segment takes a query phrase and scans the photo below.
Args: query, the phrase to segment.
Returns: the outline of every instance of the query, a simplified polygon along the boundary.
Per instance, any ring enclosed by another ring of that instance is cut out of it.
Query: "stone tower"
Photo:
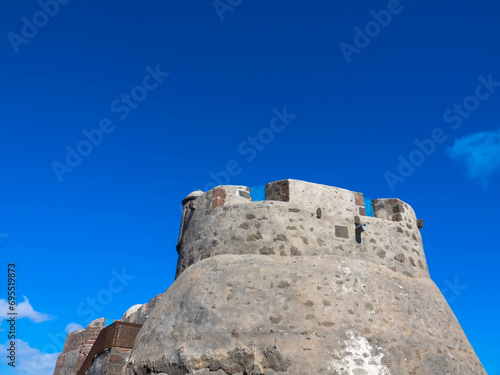
[[[125,374],[188,374],[235,374],[416,375],[465,375],[486,374],[448,304],[429,276],[416,215],[409,205],[397,199],[377,199],[372,202],[374,217],[367,217],[362,194],[338,188],[293,180],[285,180],[266,184],[265,201],[250,202],[248,186],[220,186],[205,193],[195,192],[185,199],[177,250],[179,255],[175,281],[150,313],[135,340]]]

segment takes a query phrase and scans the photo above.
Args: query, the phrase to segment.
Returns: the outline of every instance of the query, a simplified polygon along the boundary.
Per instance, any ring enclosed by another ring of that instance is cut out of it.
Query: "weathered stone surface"
[[[199,196],[196,200],[197,209],[193,211],[186,205],[184,209],[180,239],[178,246],[179,257],[177,271],[177,277],[188,267],[203,259],[221,254],[259,254],[261,249],[274,247],[276,256],[295,256],[299,251],[303,256],[316,255],[348,255],[352,258],[370,260],[394,269],[398,272],[417,277],[429,277],[420,232],[416,226],[416,216],[410,206],[397,199],[379,199],[374,209],[377,217],[359,217],[359,213],[360,193],[334,187],[293,180],[285,180],[266,185],[266,198],[279,199],[275,193],[267,193],[276,189],[285,189],[287,201],[273,200],[251,202],[241,197],[239,192],[248,189],[243,186],[221,186]],[[408,260],[402,263],[394,260],[403,245],[419,249],[417,258],[421,261],[423,268],[413,266]],[[355,236],[356,218],[367,224],[367,230],[356,240]],[[222,189],[226,195],[223,207],[213,207],[212,203],[214,194],[220,196]],[[404,213],[400,213],[400,221],[393,221],[392,210],[396,206],[404,208]],[[384,249],[388,255],[383,260],[377,255],[378,249]],[[411,231],[405,224],[412,224]],[[277,244],[284,247],[275,249]]]
[[[259,255],[222,255],[196,263],[186,270],[170,288],[151,314],[137,337],[126,374],[167,373],[171,375],[213,373],[218,370],[222,374],[260,373],[271,374],[422,374],[451,374],[468,375],[485,373],[454,315],[436,286],[429,278],[407,277],[380,265],[365,261],[336,256],[315,256],[288,258]]]
[[[115,347],[111,347],[104,350],[98,353],[98,354],[94,359],[91,365],[87,371],[85,375],[120,375],[125,365],[128,361],[130,356],[131,349]]]
[[[162,293],[151,299],[148,303],[135,305],[128,309],[122,317],[121,320],[125,322],[139,324],[143,324],[147,318],[149,313],[154,307],[161,299],[165,295]]]
[[[424,221],[423,219],[419,219],[418,221],[417,219],[417,227],[420,229],[424,227]]]

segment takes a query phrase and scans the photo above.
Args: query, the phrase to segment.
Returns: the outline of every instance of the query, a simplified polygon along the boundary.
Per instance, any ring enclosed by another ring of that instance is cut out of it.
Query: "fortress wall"
[[[248,188],[241,186],[219,186],[206,193],[199,191],[191,193],[183,202],[184,210],[177,249],[179,254],[176,280],[153,310],[138,334],[124,375],[164,374],[177,375],[241,374],[266,375],[276,374],[401,375],[455,374],[459,375],[486,374],[458,322],[439,290],[429,277],[419,229],[415,214],[409,205],[397,199],[377,199],[372,202],[375,217],[366,217],[363,195],[352,191],[293,180],[284,180],[266,184],[266,201],[251,202],[247,196]]]
[[[84,329],[75,331],[68,334],[65,341],[64,350],[58,358],[53,375],[76,375],[86,360],[89,355],[93,361],[86,373],[87,375],[100,374],[120,374],[122,369],[128,361],[132,346],[126,347],[121,347],[115,343],[119,341],[126,343],[134,334],[124,330],[120,331],[109,339],[98,338],[101,332],[106,332],[105,327],[105,318],[101,318],[93,321]],[[165,293],[160,293],[149,301],[148,303],[135,305],[128,309],[123,315],[121,321],[116,321],[111,325],[107,327],[108,331],[113,325],[118,325],[122,322],[142,325],[147,320],[153,309],[160,301]],[[94,346],[97,340],[99,346],[103,340],[111,343],[109,347],[105,344],[106,349],[96,354]],[[119,338],[125,335],[125,339]]]
[[[356,215],[366,216],[363,197],[362,193],[355,192],[335,187],[289,179],[280,181],[272,182],[266,185],[266,200],[274,200],[287,202],[298,203],[310,207],[322,207],[326,205],[330,208],[338,208],[340,216],[344,212]]]
[[[126,348],[112,347],[104,350],[98,353],[98,354],[94,359],[91,365],[87,371],[85,375],[118,375],[122,374],[122,372],[130,357],[132,349]]]
[[[131,323],[140,324],[144,324],[149,315],[152,310],[161,299],[165,295],[162,292],[153,298],[147,303],[140,305],[136,305],[131,308],[125,312],[120,321]]]
[[[250,188],[243,186],[219,186],[209,191],[209,195],[207,197],[207,203],[210,202],[209,206],[212,209],[226,205],[241,203],[248,203],[250,198]]]
[[[127,362],[136,337],[142,326],[141,324],[128,323],[120,321],[115,322],[101,330],[94,344],[83,363],[78,369],[76,375],[96,375],[101,374],[116,375],[120,374]]]
[[[139,332],[125,374],[132,375],[162,373],[174,375],[192,374],[345,374],[411,375],[450,374],[459,375],[486,374],[454,315],[439,290],[429,278],[410,278],[369,262],[344,256],[272,257],[260,255],[223,255],[197,263],[186,270],[170,288]]]
[[[401,206],[405,211],[395,215],[401,215],[401,221],[363,216],[365,208],[362,194],[343,189],[293,180],[283,180],[266,185],[266,201],[251,202],[241,194],[249,190],[242,186],[220,186],[198,197],[190,206],[185,208],[182,238],[178,246],[179,256],[176,278],[188,267],[203,259],[222,254],[257,254],[273,256],[295,256],[340,255],[361,259],[385,266],[395,271],[411,277],[429,277],[419,229],[417,228],[415,214],[407,204],[398,200],[376,200],[377,215],[381,215],[390,208]],[[356,224],[367,223],[367,230],[362,233],[356,233]]]
[[[387,220],[398,221],[404,221],[413,224],[416,218],[416,216],[412,208],[406,203],[398,199],[374,199],[372,202],[373,211],[375,217]]]
[[[105,326],[105,318],[100,318],[93,321],[84,329],[72,332],[67,335],[63,351],[59,356],[57,360],[54,372],[54,375],[75,375],[87,356],[100,332]]]

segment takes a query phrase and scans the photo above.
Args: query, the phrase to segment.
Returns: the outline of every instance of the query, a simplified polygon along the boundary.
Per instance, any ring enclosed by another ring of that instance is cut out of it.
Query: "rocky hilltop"
[[[397,199],[376,199],[371,202],[374,217],[366,216],[363,194],[338,188],[293,180],[284,180],[267,184],[264,201],[250,201],[250,188],[243,186],[220,186],[207,192],[194,192],[183,200],[183,211],[177,249],[179,255],[175,282],[167,291],[144,306],[133,306],[120,321],[102,329],[84,360],[75,361],[75,367],[64,366],[64,358],[68,358],[67,346],[58,361],[60,371],[53,374],[160,374],[179,375],[190,374],[241,375],[284,374],[366,375],[463,375],[486,374],[452,311],[429,275],[420,233],[422,225],[409,205]],[[71,337],[83,334],[77,332],[68,335],[67,342],[75,342]],[[122,355],[112,354],[118,350]]]

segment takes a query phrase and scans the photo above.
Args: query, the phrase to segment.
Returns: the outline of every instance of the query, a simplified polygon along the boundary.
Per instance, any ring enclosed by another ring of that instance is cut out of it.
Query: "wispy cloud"
[[[488,184],[488,179],[491,174],[500,168],[500,129],[493,131],[488,131],[476,133],[456,140],[453,146],[447,149],[447,153],[450,158],[456,162],[464,164],[467,170],[467,174],[472,178],[478,181],[485,186]]]
[[[57,358],[60,353],[44,353],[36,348],[31,348],[27,342],[17,339],[16,342],[16,357],[15,368],[13,372],[15,374],[30,375],[52,375],[54,370]],[[7,353],[10,343],[8,340],[5,345],[0,344],[0,353]],[[7,364],[9,361],[6,355],[2,355],[0,358],[0,363],[4,363],[3,367],[8,368]]]
[[[84,327],[77,323],[70,323],[66,326],[65,331],[65,332],[69,333],[78,330],[83,329]]]
[[[39,323],[50,320],[54,319],[57,317],[42,313],[38,312],[34,310],[26,296],[23,296],[24,302],[19,303],[16,307],[15,312],[17,313],[16,320],[18,319],[27,318],[36,323]],[[8,319],[12,316],[8,315],[10,305],[6,299],[0,299],[0,319]]]

